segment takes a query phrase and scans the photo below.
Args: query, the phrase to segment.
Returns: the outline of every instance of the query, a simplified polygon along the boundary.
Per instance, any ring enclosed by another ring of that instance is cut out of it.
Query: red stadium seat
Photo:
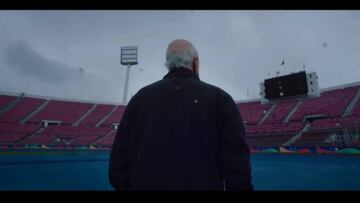
[[[4,108],[8,105],[17,98],[14,96],[0,95],[0,110]]]
[[[10,110],[0,116],[0,123],[7,122],[15,123],[18,122],[27,115],[29,114],[42,104],[46,100],[42,99],[31,98],[25,97],[27,98],[24,98],[14,107]]]
[[[124,106],[118,106],[116,110],[100,125],[103,126],[109,126],[113,123],[119,123],[121,120],[123,114],[126,107]]]
[[[0,143],[15,143],[19,141],[21,139],[31,135],[33,133],[41,127],[40,125],[21,124],[1,123],[0,124]]]
[[[344,89],[339,89],[328,91],[323,92],[320,97],[308,99],[303,100],[302,104],[300,105],[298,109],[293,115],[290,120],[295,121],[301,120],[307,115],[323,114],[327,117],[337,117],[341,115],[356,93],[359,87],[357,86],[351,86],[353,87],[348,87]]]
[[[239,103],[238,105],[243,121],[247,121],[245,122],[250,125],[255,125],[261,118],[264,114],[271,106],[271,104],[267,104],[263,105],[262,106],[260,102],[251,102],[247,103]]]
[[[75,102],[61,101],[51,100],[47,105],[47,106],[27,121],[29,123],[39,123],[43,120],[53,120],[62,121],[64,125],[65,124],[69,125],[74,123],[91,108],[92,104]]]
[[[111,110],[115,107],[112,105],[97,105],[95,109],[83,120],[79,124],[79,125],[90,126],[94,126],[103,118],[111,112]]]

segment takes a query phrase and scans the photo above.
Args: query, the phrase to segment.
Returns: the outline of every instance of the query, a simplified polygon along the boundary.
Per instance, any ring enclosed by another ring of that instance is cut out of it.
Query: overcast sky
[[[165,66],[165,52],[168,44],[174,39],[183,38],[192,42],[198,50],[200,58],[200,79],[224,89],[236,100],[244,100],[259,97],[259,83],[270,76],[274,77],[278,69],[281,75],[301,71],[304,63],[308,72],[318,72],[320,88],[360,81],[360,11],[0,11],[0,91],[17,92],[56,97],[122,103],[125,74],[125,67],[120,65],[120,47],[134,45],[139,46],[139,64],[133,67],[130,74],[129,95],[133,95],[142,87],[160,79],[168,72]],[[280,65],[285,58],[285,66]]]

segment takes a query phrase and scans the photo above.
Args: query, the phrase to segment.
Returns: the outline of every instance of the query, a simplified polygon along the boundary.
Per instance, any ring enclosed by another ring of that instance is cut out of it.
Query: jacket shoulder
[[[217,95],[223,100],[227,100],[234,101],[230,94],[229,94],[224,90],[219,87],[218,87],[214,85],[212,85],[202,81],[200,81],[201,83],[208,88],[214,90],[212,91],[216,91]]]
[[[218,99],[219,99],[223,102],[222,103],[234,102],[234,101],[230,94],[229,94],[224,90],[216,86],[205,82],[200,80],[193,80],[189,83],[192,83],[192,85],[196,86],[205,91],[209,91],[212,92],[217,95]],[[143,96],[157,90],[158,87],[163,85],[167,83],[167,81],[163,79],[158,81],[157,81],[146,86],[141,88],[134,96],[133,99],[135,99]]]
[[[149,91],[156,89],[157,87],[163,83],[163,81],[161,80],[154,82],[150,84],[139,89],[137,93],[135,94],[138,95],[142,95]]]

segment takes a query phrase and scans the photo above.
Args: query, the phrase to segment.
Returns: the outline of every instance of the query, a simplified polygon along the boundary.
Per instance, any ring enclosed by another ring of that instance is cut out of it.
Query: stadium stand
[[[81,122],[80,123],[79,125],[90,126],[94,126],[103,118],[110,113],[114,106],[115,105],[97,105],[95,109]],[[120,118],[119,116],[118,120]]]
[[[112,129],[108,128],[104,128],[100,127],[101,128],[82,126],[70,126],[52,125],[45,128],[40,132],[22,141],[21,143],[34,144],[45,144],[49,145],[56,144],[61,144],[82,145],[87,145],[99,138],[104,136]]]
[[[352,110],[349,116],[353,116],[358,118],[359,120],[360,114],[360,99],[359,99]]]
[[[0,110],[2,109],[16,99],[16,98],[15,96],[1,95],[0,96]]]
[[[238,107],[241,113],[242,118],[244,122],[248,125],[256,125],[257,123],[266,112],[271,106],[271,104],[267,104],[263,105],[259,102],[249,102],[247,103],[238,103]]]
[[[319,146],[342,146],[346,144],[337,133],[343,132],[350,127],[358,130],[360,123],[360,94],[359,85],[355,84],[323,90],[319,97],[302,97],[278,100],[263,104],[258,100],[236,102],[245,124],[246,138],[250,147],[261,147],[290,146],[300,147]],[[0,105],[7,109],[0,116],[0,144],[44,145],[51,146],[94,146],[102,148],[110,148],[117,132],[112,128],[112,124],[119,123],[126,107],[122,105],[65,101],[53,99],[11,96],[2,94],[0,98]],[[360,146],[359,135],[354,135],[350,142],[351,146]],[[44,120],[62,121],[59,123],[50,123],[47,127],[40,122]]]
[[[336,146],[340,144],[337,142],[326,142],[326,140],[330,135],[329,133],[325,132],[320,132],[316,133],[304,133],[296,142],[291,145],[294,146],[304,147],[321,146]],[[342,142],[339,143],[342,144]]]
[[[289,113],[294,106],[296,105],[296,101],[294,100],[288,100],[284,101],[277,102],[275,108],[271,113],[266,119],[264,122],[264,124],[269,123],[279,123],[283,122],[285,118]]]
[[[53,125],[55,126],[50,126],[46,128],[45,129],[42,133],[44,134],[51,135],[58,135],[55,137],[61,141],[57,142],[53,142],[53,144],[58,144],[64,142],[62,141],[69,142],[69,144],[73,144],[72,141],[74,141],[74,143],[81,144],[87,144],[92,141],[102,136],[105,136],[107,132],[108,132],[112,129],[108,128],[104,128],[100,127],[98,128],[94,127],[80,126],[75,127],[73,126],[69,126]]]
[[[351,144],[355,147],[360,147],[360,139],[357,140]]]
[[[109,126],[114,123],[119,123],[122,116],[124,112],[125,108],[125,106],[118,106],[116,110],[102,123],[101,122],[100,126]]]
[[[301,122],[293,122],[289,123],[276,123],[264,124],[253,126],[247,126],[246,129],[246,133],[249,134],[257,134],[272,133],[291,132],[296,132],[300,131],[303,126],[303,123]]]
[[[15,143],[19,141],[21,139],[25,137],[29,136],[42,126],[38,125],[20,124],[6,123],[0,123],[0,143]]]
[[[86,136],[80,136],[72,140],[71,140],[70,144],[73,145],[88,145],[98,139],[104,136],[105,135],[90,135]]]
[[[114,140],[116,135],[116,131],[111,131],[110,134],[109,134],[102,139],[98,139],[100,140],[94,142],[94,144],[93,142],[94,146],[110,147],[111,147],[112,144]]]
[[[66,101],[58,101],[54,100],[49,102],[47,106],[41,111],[28,120],[27,123],[39,123],[43,120],[53,120],[62,121],[62,123],[66,125],[70,125],[72,124],[91,108],[92,104]]]
[[[15,123],[20,121],[23,117],[27,115],[33,111],[42,104],[45,100],[41,99],[31,98],[23,98],[17,105],[8,111],[1,115],[0,120],[1,123],[12,122],[10,123]]]
[[[246,140],[249,146],[254,147],[266,147],[281,146],[284,144],[294,136],[296,134],[291,133],[287,134],[282,134],[276,134],[260,135],[262,134],[256,135],[248,135],[246,136]]]
[[[335,117],[341,116],[345,109],[357,92],[358,86],[348,87],[343,89],[339,89],[328,91],[322,92],[320,97],[307,99],[304,100],[290,120],[295,121],[301,120],[307,115],[315,115],[320,114],[330,118]]]
[[[48,145],[52,143],[58,135],[56,134],[48,134],[43,133],[39,134],[36,134],[25,139],[21,141],[20,142],[20,143],[25,144],[31,144],[44,145]]]

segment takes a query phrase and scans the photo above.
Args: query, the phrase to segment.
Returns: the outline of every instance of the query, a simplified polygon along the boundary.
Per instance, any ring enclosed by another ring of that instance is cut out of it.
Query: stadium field
[[[32,151],[0,151],[0,190],[4,191],[9,190],[112,190],[107,177],[109,151],[86,151],[82,150],[74,151],[43,151],[34,150]],[[360,156],[328,155],[260,154],[252,154],[253,182],[255,190],[360,190]]]

